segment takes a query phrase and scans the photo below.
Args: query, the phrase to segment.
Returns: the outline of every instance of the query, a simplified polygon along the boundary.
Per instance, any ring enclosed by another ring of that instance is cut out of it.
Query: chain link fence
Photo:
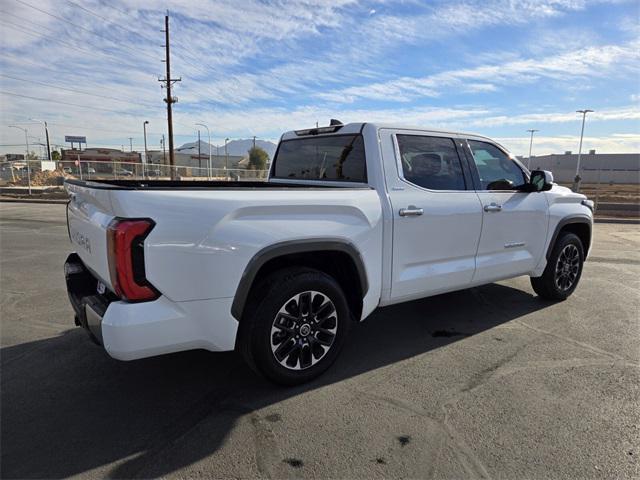
[[[190,181],[265,181],[268,176],[268,170],[232,169],[185,166],[170,166],[163,164],[151,164],[135,162],[120,162],[48,161],[32,160],[34,161],[8,162],[0,164],[0,179],[2,186],[31,187],[61,187],[67,177],[90,181],[95,180],[167,180]]]

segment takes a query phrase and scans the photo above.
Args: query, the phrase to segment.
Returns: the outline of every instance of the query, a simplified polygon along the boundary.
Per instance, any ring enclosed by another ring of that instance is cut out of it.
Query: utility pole
[[[530,169],[530,165],[532,150],[532,145],[534,132],[540,131],[536,129],[529,129],[526,131],[530,132],[531,135],[530,142],[529,154],[527,164],[527,169],[531,170]]]
[[[582,113],[583,118],[582,119],[582,124],[580,140],[579,144],[579,148],[577,164],[576,169],[576,175],[574,179],[573,190],[575,192],[579,192],[580,188],[581,178],[579,174],[581,158],[581,153],[585,123],[587,113],[593,112],[593,110],[587,109],[582,110],[577,110],[576,113]]]
[[[48,161],[51,161],[51,153],[50,144],[49,133],[48,128],[46,120],[44,123],[45,129],[46,138],[47,148],[47,153]]]
[[[169,14],[165,15],[165,27],[164,31],[165,35],[165,53],[166,75],[164,79],[159,79],[157,80],[163,83],[166,90],[166,97],[164,100],[167,105],[168,138],[169,140],[169,162],[171,179],[175,177],[174,162],[173,126],[172,119],[172,104],[177,102],[177,98],[171,96],[171,86],[175,83],[181,81],[181,78],[175,79],[171,79],[170,64],[170,46],[169,23]]]
[[[133,152],[132,143],[133,138],[131,137],[129,137],[130,143],[130,152]]]
[[[45,121],[32,118],[29,119],[38,122],[43,123],[45,131],[46,137],[47,158],[48,161],[51,161],[51,153],[49,135],[47,122]]]

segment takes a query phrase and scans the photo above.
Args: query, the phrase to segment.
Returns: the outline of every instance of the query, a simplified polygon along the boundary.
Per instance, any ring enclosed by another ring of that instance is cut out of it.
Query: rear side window
[[[418,186],[432,190],[465,190],[466,188],[461,163],[453,139],[440,137],[409,135],[397,135],[397,139],[402,163],[403,175],[406,180]]]
[[[367,182],[366,162],[363,139],[361,135],[339,135],[341,136],[309,137],[284,141],[280,143],[274,163],[274,178],[293,179],[339,181]]]
[[[480,180],[482,190],[510,190],[527,182],[524,173],[516,163],[505,153],[494,145],[480,141],[470,140],[468,142],[472,152],[474,161],[477,168]]]

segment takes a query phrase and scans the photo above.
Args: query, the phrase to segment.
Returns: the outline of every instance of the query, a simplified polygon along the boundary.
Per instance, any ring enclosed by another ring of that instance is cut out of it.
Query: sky
[[[43,119],[48,122],[52,144],[63,146],[65,134],[87,136],[87,145],[128,149],[131,136],[134,149],[143,150],[143,121],[148,120],[148,147],[155,150],[167,129],[164,93],[158,78],[164,76],[164,14],[170,13],[172,78],[182,78],[174,87],[174,137],[176,146],[195,140],[197,128],[206,142],[206,129],[194,125],[202,122],[209,127],[213,144],[222,144],[225,139],[256,137],[276,142],[284,131],[328,124],[330,117],[347,122],[382,122],[480,133],[498,140],[516,155],[528,155],[530,129],[535,129],[533,155],[578,150],[581,122],[577,109],[592,109],[586,120],[583,149],[611,153],[640,152],[640,3],[636,0],[453,0],[449,1],[267,0],[109,0],[0,0],[0,153],[24,151],[24,133],[9,124],[28,129],[30,143],[44,143]]]

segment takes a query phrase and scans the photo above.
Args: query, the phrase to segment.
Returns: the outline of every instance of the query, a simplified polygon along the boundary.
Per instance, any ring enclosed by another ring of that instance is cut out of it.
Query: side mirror
[[[543,170],[535,170],[531,172],[530,179],[531,190],[535,192],[547,191],[551,189],[554,180],[552,172]]]

